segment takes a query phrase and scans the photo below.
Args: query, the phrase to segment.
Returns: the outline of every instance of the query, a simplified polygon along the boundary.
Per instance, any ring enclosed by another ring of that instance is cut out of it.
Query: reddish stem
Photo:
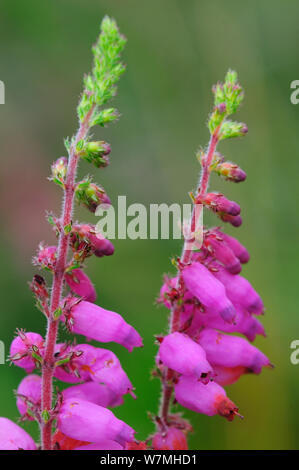
[[[206,194],[208,188],[210,175],[210,168],[217,145],[219,139],[218,135],[220,127],[219,125],[211,136],[206,157],[202,163],[202,168],[199,185],[197,193],[199,199]],[[171,398],[173,391],[173,383],[174,373],[171,369],[166,368],[162,382],[162,395],[159,415],[164,425],[167,425]],[[180,306],[174,304],[170,314],[170,333],[172,333],[179,330],[180,320]],[[189,242],[185,239],[180,262],[184,265],[191,263],[192,251],[189,247]],[[199,209],[201,210],[196,210],[196,206],[194,203],[192,212],[189,233],[193,232],[197,226],[197,222],[202,210],[202,205]],[[181,271],[179,271],[178,286],[182,286],[182,282]]]
[[[87,135],[89,128],[89,123],[94,107],[92,107],[81,124],[76,135],[75,139],[70,148],[66,179],[64,199],[61,218],[61,227],[58,244],[57,253],[57,259],[53,277],[52,293],[50,304],[50,314],[48,319],[47,332],[45,344],[45,353],[42,368],[42,386],[41,411],[48,411],[50,418],[47,423],[42,420],[41,429],[42,450],[52,450],[52,424],[51,413],[53,397],[53,386],[52,382],[55,363],[54,355],[58,329],[59,320],[55,320],[53,314],[60,305],[63,286],[63,279],[66,266],[68,250],[68,242],[69,234],[64,232],[64,227],[68,226],[72,221],[75,181],[79,156],[76,152],[76,144]]]

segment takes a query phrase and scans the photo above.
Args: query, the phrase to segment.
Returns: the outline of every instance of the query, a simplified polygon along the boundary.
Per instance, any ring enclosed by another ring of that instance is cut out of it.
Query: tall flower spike
[[[23,419],[35,418],[39,422],[41,433],[41,446],[43,450],[62,449],[73,449],[91,445],[93,449],[123,449],[127,442],[133,442],[134,432],[132,428],[115,417],[106,407],[121,405],[124,395],[129,393],[135,398],[132,385],[116,356],[110,351],[87,345],[56,344],[60,324],[63,319],[71,330],[102,342],[114,341],[124,345],[130,351],[137,346],[141,346],[142,341],[137,331],[118,314],[94,305],[96,298],[95,288],[83,269],[85,260],[92,255],[99,257],[111,255],[114,251],[113,245],[101,235],[96,233],[92,225],[73,223],[73,208],[75,199],[94,213],[100,203],[110,204],[110,200],[102,187],[93,183],[90,176],[76,183],[78,163],[83,159],[101,169],[109,164],[110,145],[103,141],[90,141],[89,136],[91,128],[96,125],[105,126],[119,117],[116,109],[104,106],[116,93],[116,85],[125,68],[120,59],[126,40],[120,33],[114,20],[106,16],[102,22],[100,35],[93,49],[94,60],[91,73],[84,77],[84,88],[77,109],[79,124],[78,132],[70,139],[64,140],[68,157],[61,157],[52,164],[50,180],[59,185],[63,191],[62,215],[58,218],[50,215],[48,219],[55,230],[58,241],[57,247],[41,245],[32,263],[48,271],[53,277],[52,287],[48,289],[43,277],[36,273],[30,286],[36,298],[37,305],[47,319],[47,332],[45,340],[38,333],[19,331],[11,345],[10,360],[30,374],[36,368],[41,369],[41,376],[29,375],[22,380],[17,391],[17,406]],[[4,418],[0,418],[0,449],[36,449],[35,443],[21,428]],[[56,402],[53,396],[53,375],[63,381],[76,384],[63,392],[58,391]],[[57,424],[59,429],[52,436],[52,431]],[[70,289],[72,294],[64,292],[64,288]],[[69,246],[73,256],[68,256]],[[71,302],[73,308],[67,308]]]
[[[157,364],[160,370],[156,375],[162,379],[162,398],[157,423],[157,433],[153,442],[159,448],[175,449],[176,444],[168,438],[167,447],[163,447],[163,437],[159,434],[162,430],[164,436],[168,436],[172,425],[172,417],[170,410],[173,392],[177,402],[186,408],[211,416],[218,414],[225,417],[230,421],[238,414],[238,408],[227,398],[225,390],[220,385],[230,385],[247,372],[261,373],[262,367],[270,365],[268,358],[256,348],[242,338],[220,333],[242,333],[252,342],[258,334],[265,335],[263,327],[253,315],[263,313],[264,307],[262,300],[246,279],[239,275],[243,263],[249,262],[249,254],[245,247],[234,238],[226,234],[219,228],[204,228],[202,245],[185,237],[182,254],[177,263],[178,271],[177,275],[165,280],[161,290],[159,299],[170,311],[169,334],[162,340],[157,358]],[[224,139],[245,136],[248,130],[245,124],[233,121],[229,117],[237,111],[244,97],[244,93],[238,81],[236,72],[229,70],[226,75],[224,83],[217,83],[213,88],[214,106],[208,121],[210,140],[207,150],[201,150],[196,154],[202,169],[197,190],[192,193],[194,205],[189,225],[185,233],[194,233],[204,209],[209,209],[223,221],[237,227],[242,224],[241,209],[239,205],[222,194],[214,191],[208,192],[211,171],[230,181],[240,182],[245,180],[246,174],[239,166],[229,162],[217,151],[217,144]],[[212,380],[202,381],[203,364]],[[185,422],[182,429],[186,433],[188,429]],[[197,350],[196,345],[200,345],[202,349]]]

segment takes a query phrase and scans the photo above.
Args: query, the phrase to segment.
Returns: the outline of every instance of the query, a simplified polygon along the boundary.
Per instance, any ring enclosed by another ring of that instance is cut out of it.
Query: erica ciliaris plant
[[[238,240],[224,232],[221,227],[203,228],[203,237],[199,237],[200,219],[204,208],[210,210],[224,222],[238,228],[241,224],[240,207],[236,202],[228,200],[223,194],[209,191],[210,174],[214,172],[228,180],[237,183],[245,180],[246,174],[239,166],[227,161],[216,149],[221,140],[247,135],[247,125],[228,119],[238,110],[244,95],[235,72],[229,70],[223,83],[217,83],[212,89],[214,96],[214,108],[208,120],[210,139],[207,149],[198,151],[197,155],[201,168],[198,187],[191,197],[193,201],[193,213],[188,227],[181,256],[174,261],[178,273],[173,277],[165,277],[159,299],[170,311],[168,335],[156,337],[160,344],[156,362],[155,375],[161,378],[162,392],[160,411],[156,419],[157,431],[152,440],[155,449],[187,449],[186,436],[191,427],[180,415],[171,412],[172,401],[194,411],[211,416],[219,414],[232,422],[239,409],[227,396],[224,387],[235,382],[245,373],[259,374],[264,366],[271,366],[267,357],[250,343],[259,335],[265,335],[264,328],[256,317],[264,313],[264,306],[261,298],[246,279],[240,275],[242,264],[249,262],[249,253]],[[228,333],[241,333],[246,338]]]
[[[17,405],[22,420],[37,420],[41,433],[40,446],[18,425],[6,418],[0,418],[0,449],[87,450],[187,449],[187,435],[192,426],[180,415],[170,409],[177,402],[184,407],[211,416],[218,414],[232,421],[239,409],[227,396],[223,387],[233,383],[246,373],[260,373],[263,366],[271,366],[268,358],[250,343],[259,334],[264,335],[264,328],[255,316],[264,313],[263,302],[248,281],[240,275],[242,263],[249,262],[249,253],[236,239],[224,233],[220,227],[204,228],[202,241],[199,232],[203,208],[213,211],[222,221],[237,227],[242,223],[239,206],[221,193],[207,192],[212,171],[233,182],[245,181],[246,175],[237,165],[226,161],[217,150],[218,142],[247,134],[246,125],[228,119],[239,107],[244,97],[235,72],[229,71],[223,84],[219,83],[213,88],[215,100],[213,111],[209,119],[210,141],[207,149],[198,152],[201,174],[197,189],[191,196],[194,205],[191,220],[186,228],[182,255],[174,261],[178,273],[172,277],[166,277],[158,300],[170,310],[169,334],[157,336],[159,347],[154,374],[161,379],[162,387],[161,405],[158,415],[153,418],[157,430],[144,442],[135,441],[135,432],[129,425],[118,419],[110,409],[122,404],[124,395],[130,393],[134,398],[133,387],[116,356],[111,351],[73,339],[72,334],[78,334],[102,343],[114,341],[130,350],[142,345],[141,336],[118,314],[96,305],[96,290],[84,270],[86,262],[91,255],[99,257],[112,255],[114,251],[112,243],[96,232],[94,226],[74,221],[73,208],[75,200],[94,213],[99,204],[111,204],[106,192],[88,176],[81,181],[76,181],[77,166],[82,158],[100,170],[109,164],[110,145],[103,141],[93,141],[89,132],[96,125],[104,126],[118,118],[117,109],[104,107],[116,92],[116,85],[125,68],[120,59],[126,40],[119,32],[114,20],[104,17],[100,35],[93,49],[94,61],[92,71],[84,79],[84,89],[77,108],[79,127],[75,136],[65,141],[68,157],[61,157],[53,163],[51,179],[64,191],[61,217],[50,214],[48,219],[57,236],[57,246],[40,245],[34,260],[35,265],[52,276],[51,287],[41,274],[36,274],[30,284],[37,306],[46,318],[47,328],[45,338],[38,333],[19,330],[11,345],[10,360],[27,373],[16,391]],[[69,342],[58,342],[59,327],[64,325],[71,335]],[[70,384],[65,390],[53,389],[53,379]],[[230,333],[241,333],[246,339]]]
[[[71,339],[66,343],[57,342],[59,326],[64,325],[71,334],[76,333],[102,343],[113,341],[122,345],[129,350],[142,345],[141,336],[118,314],[104,309],[95,304],[96,296],[95,288],[83,269],[86,261],[92,255],[99,257],[113,255],[113,244],[97,233],[92,225],[74,222],[73,215],[74,200],[83,205],[93,213],[100,203],[110,204],[109,198],[102,187],[94,183],[89,176],[76,183],[77,166],[82,158],[100,169],[108,166],[110,147],[105,141],[91,141],[90,132],[95,125],[104,126],[118,118],[117,109],[104,107],[116,92],[116,85],[125,68],[120,59],[126,40],[119,32],[115,20],[105,17],[102,23],[99,38],[93,48],[94,61],[92,70],[84,79],[84,89],[77,108],[79,127],[75,136],[65,141],[68,157],[62,157],[53,163],[51,179],[60,186],[64,194],[61,217],[49,216],[49,221],[56,233],[58,241],[56,246],[40,245],[33,263],[52,275],[52,287],[48,287],[43,276],[36,274],[30,286],[35,296],[37,305],[45,316],[47,323],[47,330],[45,338],[38,333],[19,330],[11,345],[10,360],[28,374],[22,381],[17,390],[17,405],[22,419],[37,420],[41,429],[41,449],[121,449],[134,440],[134,430],[118,418],[107,408],[121,405],[124,394],[133,393],[132,385],[116,356],[109,350],[79,343]],[[0,449],[37,449],[33,440],[20,426],[5,418],[0,418]],[[53,390],[53,378],[69,383],[70,387],[63,391]],[[37,369],[41,374],[31,373]]]

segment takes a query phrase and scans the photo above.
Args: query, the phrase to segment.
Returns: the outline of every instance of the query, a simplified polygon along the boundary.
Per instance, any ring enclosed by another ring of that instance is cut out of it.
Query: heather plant
[[[87,344],[79,344],[74,340],[57,343],[59,326],[64,325],[71,334],[77,333],[102,343],[113,341],[131,350],[142,345],[141,336],[117,313],[106,310],[95,304],[96,290],[83,269],[87,260],[92,255],[99,257],[113,255],[114,248],[111,242],[95,232],[95,227],[89,224],[81,224],[73,220],[73,208],[75,200],[93,212],[100,203],[110,204],[110,200],[102,187],[92,181],[90,175],[77,183],[76,178],[77,168],[81,158],[98,168],[105,168],[109,163],[110,146],[105,141],[93,141],[89,133],[95,125],[104,126],[118,119],[117,109],[106,106],[116,93],[116,84],[126,68],[119,58],[127,40],[120,33],[114,20],[104,17],[100,35],[92,50],[94,58],[92,71],[84,77],[84,88],[77,109],[79,124],[78,132],[70,139],[64,140],[68,156],[59,157],[51,167],[52,173],[50,179],[63,190],[62,212],[60,218],[51,214],[47,217],[59,240],[55,246],[40,245],[33,261],[36,266],[52,275],[52,287],[48,286],[45,278],[40,274],[35,275],[30,285],[35,297],[37,306],[46,317],[47,329],[45,337],[35,332],[18,331],[10,349],[10,360],[28,374],[22,381],[17,390],[17,406],[22,419],[36,420],[41,428],[41,449],[71,449],[84,446],[100,449],[119,449],[134,440],[134,430],[114,415],[109,408],[122,404],[125,393],[133,394],[133,387],[115,354],[108,350]],[[0,449],[36,449],[36,445],[30,436],[16,424],[5,418],[0,418]],[[64,391],[53,391],[53,377],[72,385]],[[41,374],[32,373],[38,370]]]
[[[6,418],[0,418],[0,449],[49,450],[164,450],[188,449],[187,436],[192,429],[190,423],[179,413],[171,409],[175,404],[209,416],[220,415],[232,422],[239,409],[227,396],[223,387],[234,383],[245,373],[259,374],[263,367],[271,366],[267,357],[251,344],[257,335],[265,335],[263,327],[256,317],[264,312],[263,302],[249,282],[240,275],[242,264],[249,261],[248,251],[238,240],[225,233],[221,227],[204,228],[201,238],[200,221],[204,209],[210,210],[223,221],[235,227],[241,226],[240,205],[217,192],[208,192],[211,174],[215,173],[230,181],[238,183],[245,180],[246,174],[239,166],[227,161],[217,150],[218,143],[225,139],[244,136],[247,132],[246,125],[229,119],[238,109],[243,99],[243,91],[234,72],[229,70],[223,83],[218,83],[213,87],[214,107],[208,121],[210,140],[207,149],[200,149],[197,154],[201,170],[198,186],[191,196],[193,207],[191,219],[184,228],[184,244],[181,256],[173,260],[177,275],[166,276],[158,299],[170,312],[168,333],[156,336],[159,348],[153,374],[161,380],[162,388],[160,410],[153,418],[156,430],[143,442],[137,442],[133,428],[116,417],[110,409],[122,404],[124,395],[130,394],[135,398],[132,385],[115,354],[111,351],[73,338],[74,333],[102,343],[115,342],[131,351],[142,344],[142,339],[136,330],[119,314],[96,305],[96,289],[84,270],[88,258],[113,255],[114,247],[93,225],[74,221],[73,210],[75,201],[94,213],[100,204],[109,207],[110,200],[105,190],[88,175],[80,181],[76,181],[77,168],[81,159],[100,169],[109,165],[110,145],[103,141],[93,141],[90,132],[95,125],[104,126],[118,119],[118,110],[106,106],[116,93],[116,85],[125,68],[120,57],[126,41],[120,33],[114,20],[104,17],[99,37],[93,48],[93,71],[84,77],[84,88],[77,109],[79,124],[77,134],[64,141],[68,156],[59,157],[51,166],[51,180],[64,191],[61,216],[48,215],[48,220],[57,237],[57,245],[40,245],[32,263],[51,277],[51,286],[43,274],[37,273],[30,284],[38,308],[44,314],[47,325],[46,335],[19,329],[10,347],[10,361],[27,372],[16,391],[17,406],[22,420],[34,420],[40,425],[40,446],[17,424]],[[70,335],[69,341],[59,341],[59,326],[64,326]],[[66,389],[54,388],[53,380],[69,384]]]
[[[227,396],[224,387],[237,381],[243,374],[252,373],[259,374],[264,366],[271,366],[268,358],[250,343],[259,335],[265,335],[264,328],[255,316],[263,314],[264,306],[260,297],[247,280],[240,275],[242,264],[249,262],[249,253],[237,239],[225,233],[221,227],[204,227],[202,240],[198,233],[199,219],[204,209],[210,210],[222,221],[238,228],[242,223],[239,205],[218,192],[208,192],[211,173],[215,173],[229,181],[237,183],[246,180],[246,173],[237,165],[226,160],[216,149],[221,140],[247,135],[247,125],[229,119],[238,109],[245,95],[238,81],[236,72],[228,70],[224,83],[218,83],[213,87],[214,107],[208,121],[210,139],[208,147],[197,152],[197,157],[201,167],[199,182],[195,192],[190,194],[193,204],[193,213],[188,226],[181,256],[173,261],[178,273],[174,276],[165,276],[158,301],[166,306],[170,313],[168,334],[157,336],[159,347],[154,374],[161,379],[162,389],[161,405],[158,415],[155,419],[157,430],[152,442],[155,449],[187,449],[186,435],[191,429],[191,425],[178,414],[171,411],[172,401],[196,412],[211,416],[219,414],[232,422],[239,409]],[[238,335],[227,333],[238,333],[244,335],[247,340]]]

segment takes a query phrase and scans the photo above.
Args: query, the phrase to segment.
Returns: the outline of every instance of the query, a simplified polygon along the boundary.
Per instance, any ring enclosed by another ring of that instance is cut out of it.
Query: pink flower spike
[[[10,360],[16,365],[24,369],[27,373],[31,373],[35,369],[36,365],[35,361],[32,357],[32,353],[37,353],[41,355],[43,354],[44,346],[44,341],[42,337],[37,333],[31,332],[25,333],[20,331],[17,337],[15,337],[11,344],[10,351]]]
[[[70,316],[73,321],[73,325],[70,325],[70,328],[73,333],[80,334],[100,342],[115,342],[124,346],[131,352],[133,348],[142,346],[142,339],[136,330],[124,320],[122,316],[114,312],[102,308],[92,303],[83,300],[71,308]]]
[[[26,432],[19,426],[10,420],[4,417],[0,417],[0,450],[38,450],[33,440],[30,435]]]
[[[235,309],[231,302],[226,295],[225,289],[222,283],[218,281],[214,282],[215,278],[205,266],[197,262],[193,262],[192,264],[185,267],[182,272],[183,279],[187,288],[193,296],[195,296],[209,311],[220,315],[225,321],[229,323],[233,322],[236,314]]]
[[[216,278],[223,283],[226,291],[227,296],[230,300],[235,306],[239,306],[246,311],[253,314],[259,315],[264,313],[264,306],[263,302],[261,298],[254,289],[248,281],[243,277],[239,275],[233,275],[231,274],[221,267],[219,267],[219,270],[213,273]]]
[[[124,422],[116,418],[112,412],[106,408],[99,406],[87,401],[79,399],[67,399],[62,405],[58,417],[58,427],[61,432],[74,439],[89,442],[101,442],[107,440],[113,440],[124,446],[126,442],[131,442],[134,438],[134,430]]]
[[[85,383],[73,386],[66,388],[63,392],[63,396],[65,400],[70,399],[76,399],[78,398],[84,400],[89,401],[95,404],[106,408],[109,407],[114,407],[123,404],[123,399],[121,396],[117,396],[114,392],[105,385],[91,381]]]
[[[103,441],[99,443],[95,444],[84,445],[76,448],[73,450],[123,450],[123,447],[115,441],[107,440],[108,441]]]
[[[237,336],[226,335],[211,329],[204,329],[200,334],[199,339],[199,343],[204,349],[209,362],[216,365],[227,367],[236,367],[241,366],[256,374],[259,374],[264,366],[270,366],[270,361],[262,352],[242,338]]]
[[[171,369],[185,375],[191,375],[196,377],[204,383],[208,383],[213,375],[213,370],[206,358],[206,354],[203,348],[186,335],[178,332],[175,332],[164,337],[159,349],[159,358],[162,362],[165,365]]]
[[[32,405],[34,408],[38,409],[40,405],[41,399],[41,377],[34,374],[32,374],[27,376],[21,381],[17,390],[17,407],[21,415],[25,417],[29,420],[33,420],[33,418],[28,412],[28,404]]]
[[[87,275],[80,269],[74,269],[70,272],[65,274],[65,280],[73,292],[87,301],[91,302],[95,302],[96,298],[96,292],[94,287],[91,281]]]
[[[221,386],[214,382],[210,382],[205,385],[200,382],[193,377],[181,376],[178,382],[175,386],[175,395],[177,402],[186,408],[209,416],[220,415],[231,421],[233,420],[235,415],[238,415],[238,409],[234,403],[227,398],[225,390]]]

